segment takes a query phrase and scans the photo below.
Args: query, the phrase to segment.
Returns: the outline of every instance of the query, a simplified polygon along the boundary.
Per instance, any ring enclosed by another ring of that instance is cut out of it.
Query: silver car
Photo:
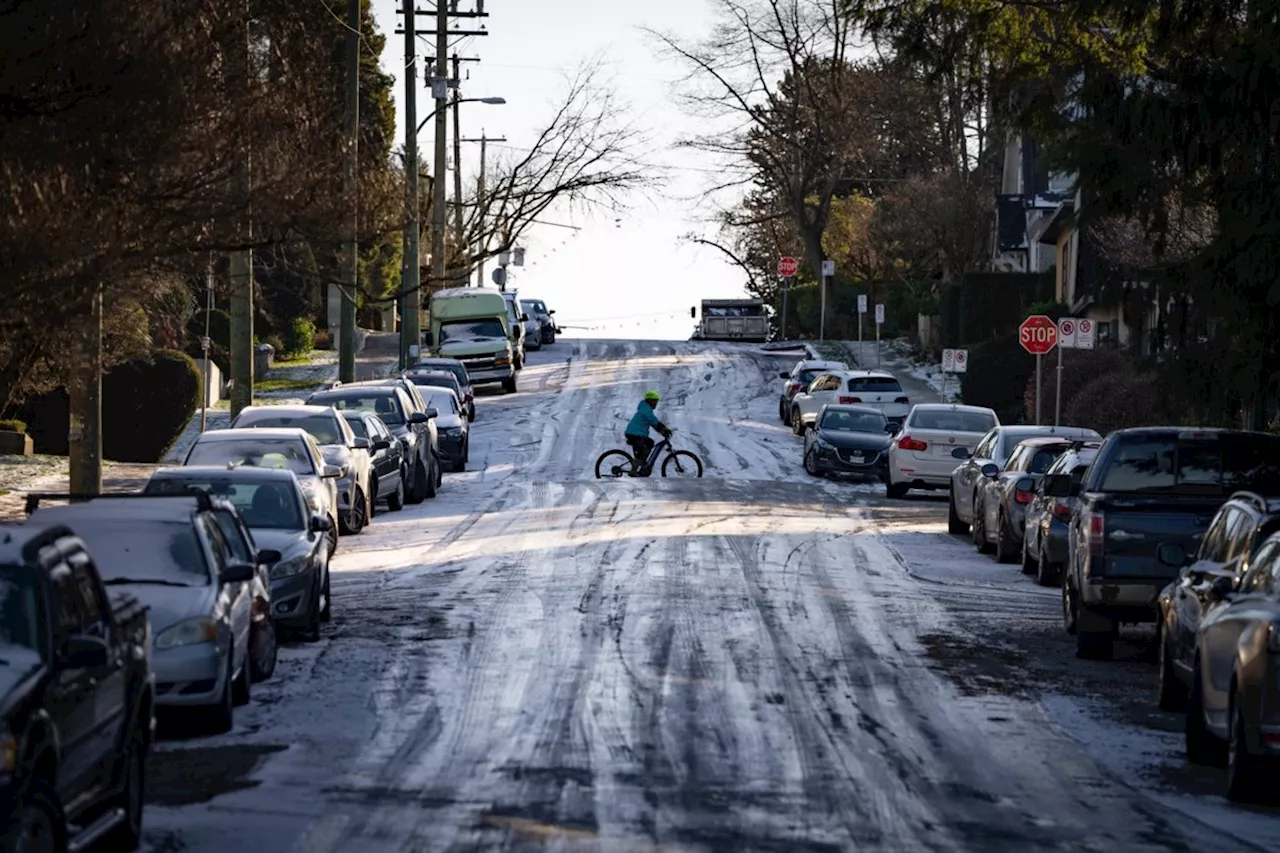
[[[269,405],[245,407],[229,425],[234,429],[251,428],[294,427],[303,429],[317,442],[327,464],[337,466],[340,470],[337,483],[338,517],[341,534],[360,534],[372,517],[372,470],[369,439],[356,437],[341,414],[332,405]]]
[[[329,553],[333,554],[338,544],[338,506],[336,480],[341,476],[341,468],[326,464],[315,440],[300,428],[276,429],[217,430],[200,434],[184,460],[184,466],[205,465],[281,468],[292,471],[298,478],[311,511],[330,518]]]
[[[987,465],[977,486],[982,495],[975,504],[983,510],[983,517],[974,525],[976,542],[982,536],[978,546],[980,551],[987,552],[992,545],[998,562],[1011,562],[1027,552],[1023,546],[1026,509],[1035,499],[1040,479],[1059,457],[1076,445],[1071,439],[1040,436],[1023,440],[1014,449],[1002,470],[994,471],[994,464]],[[1028,574],[1034,567],[1025,558],[1022,566]]]
[[[232,561],[231,550],[211,512],[214,503],[207,496],[128,498],[102,497],[86,502],[36,509],[27,524],[39,525],[66,524],[84,541],[94,555],[105,586],[123,588],[147,606],[154,639],[152,667],[156,677],[156,706],[204,712],[212,728],[222,731],[232,728],[233,705],[248,702],[251,677],[250,657],[251,589],[257,567]]]
[[[525,300],[520,300],[520,306],[526,318],[525,323],[525,343],[526,349],[540,350],[544,339],[542,322],[539,318],[532,302]]]
[[[292,471],[266,468],[245,468],[182,467],[160,469],[153,474],[144,491],[150,494],[175,494],[194,488],[231,503],[240,513],[257,547],[277,552],[280,558],[269,565],[271,616],[275,624],[285,629],[298,630],[306,641],[319,640],[320,624],[330,618],[331,606],[328,550],[324,541],[330,522],[324,515],[310,512],[300,483]]]

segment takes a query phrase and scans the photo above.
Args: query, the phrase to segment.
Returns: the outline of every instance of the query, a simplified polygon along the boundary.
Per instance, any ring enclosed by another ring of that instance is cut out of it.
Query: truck
[[[507,301],[500,290],[486,287],[461,287],[441,290],[432,295],[429,303],[430,355],[457,359],[464,364],[473,385],[501,384],[505,393],[514,393],[517,389],[514,347]]]
[[[703,300],[701,304],[701,321],[696,332],[696,337],[703,340],[759,342],[766,342],[769,338],[769,319],[763,299],[717,299]]]
[[[1248,431],[1165,426],[1122,429],[1108,435],[1078,489],[1068,528],[1067,559],[1062,584],[1064,629],[1075,636],[1078,658],[1110,660],[1119,624],[1157,623],[1159,616],[1158,596],[1165,586],[1179,576],[1180,566],[1170,566],[1159,558],[1161,544],[1171,543],[1193,553],[1218,509],[1237,491],[1246,490],[1274,496],[1280,479],[1280,436]]]
[[[0,850],[23,850],[34,833],[42,834],[50,850],[82,850],[101,842],[100,850],[131,851],[140,845],[147,757],[154,739],[154,676],[151,669],[152,636],[146,608],[131,594],[110,596],[83,541],[65,524],[36,528],[0,525],[0,708],[4,716],[0,742]]]

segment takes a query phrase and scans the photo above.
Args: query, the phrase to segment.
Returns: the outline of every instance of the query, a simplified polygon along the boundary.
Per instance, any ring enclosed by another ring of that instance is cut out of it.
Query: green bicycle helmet
[[[645,392],[643,396],[643,400],[649,401],[656,402],[660,400],[660,394],[655,390],[650,390]]]

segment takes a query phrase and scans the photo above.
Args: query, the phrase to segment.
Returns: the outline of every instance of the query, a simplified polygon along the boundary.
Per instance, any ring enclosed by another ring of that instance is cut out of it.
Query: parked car
[[[370,441],[372,502],[375,512],[379,502],[385,503],[390,511],[400,511],[403,507],[407,490],[408,470],[404,448],[379,416],[365,410],[341,410],[356,438],[366,438]]]
[[[1035,493],[1024,514],[1023,572],[1034,572],[1038,584],[1046,587],[1061,583],[1061,573],[1067,559],[1068,522],[1074,509],[1084,476],[1097,454],[1102,442],[1075,442],[1072,447],[1058,458],[1040,480]]]
[[[889,455],[889,474],[886,483],[886,495],[891,498],[903,498],[910,489],[937,490],[951,487],[951,474],[957,465],[954,453],[958,448],[970,452],[991,429],[999,425],[997,414],[990,408],[946,403],[926,403],[913,406],[890,446]]]
[[[531,301],[522,299],[519,304],[524,313],[526,334],[525,339],[525,345],[527,349],[540,350],[544,342],[543,327],[543,322],[537,314]]]
[[[444,388],[450,390],[461,400],[462,390],[455,376],[451,372],[442,370],[415,370],[404,372],[403,378],[412,384],[416,392],[424,399],[424,410],[430,406],[426,402],[426,398],[433,388]]]
[[[1222,504],[1237,490],[1263,491],[1280,479],[1280,437],[1258,432],[1172,427],[1142,427],[1115,431],[1107,437],[1082,484],[1081,495],[1070,522],[1068,563],[1062,580],[1064,629],[1075,636],[1078,657],[1110,660],[1118,627],[1123,623],[1152,623],[1158,619],[1157,596],[1179,571],[1158,559],[1157,548],[1167,541],[1191,552]]]
[[[849,370],[845,362],[825,360],[802,360],[797,362],[791,371],[782,372],[778,375],[783,381],[779,402],[779,416],[782,424],[791,424],[792,399],[796,393],[809,387],[815,378],[822,373]]]
[[[232,504],[239,512],[255,546],[270,549],[259,553],[256,561],[267,569],[270,594],[268,620],[286,631],[298,631],[306,641],[319,640],[321,623],[329,620],[332,609],[329,573],[329,556],[324,537],[331,522],[324,515],[310,511],[297,476],[287,470],[242,467],[232,470],[201,467],[159,468],[144,487],[145,494],[163,495],[186,494],[195,489]],[[256,666],[262,679],[271,674]],[[263,553],[275,558],[263,560]],[[260,615],[255,607],[255,622]]]
[[[465,471],[469,458],[469,424],[462,409],[461,404],[455,392],[449,388],[438,386],[422,386],[427,393],[428,412],[435,412],[434,419],[439,436],[441,460],[456,472]]]
[[[555,343],[555,337],[559,330],[556,326],[553,316],[556,312],[548,309],[543,301],[538,299],[522,300],[531,317],[535,317],[540,322],[542,340],[541,344],[548,345]],[[533,310],[528,310],[529,306]]]
[[[407,391],[397,385],[373,384],[346,384],[326,391],[315,392],[308,399],[308,403],[334,407],[343,410],[369,411],[378,416],[401,443],[408,468],[407,497],[408,503],[419,503],[428,498],[435,498],[441,477],[435,430],[426,412],[421,409]]]
[[[474,422],[476,415],[474,389],[465,366],[460,360],[448,358],[421,358],[415,362],[410,371],[424,370],[429,371],[447,370],[453,374],[458,382],[469,420]],[[553,339],[544,343],[553,343]]]
[[[233,551],[213,514],[214,502],[207,494],[182,497],[129,495],[96,498],[88,501],[36,509],[27,523],[33,527],[65,526],[74,530],[92,552],[105,586],[131,593],[146,605],[154,636],[152,664],[156,680],[156,706],[173,711],[193,712],[215,732],[226,732],[232,728],[234,707],[249,702],[251,677],[250,634],[252,622],[251,587],[258,567],[233,560]]]
[[[1280,758],[1280,540],[1280,533],[1272,533],[1254,552],[1250,566],[1238,583],[1228,575],[1213,579],[1205,593],[1209,607],[1198,625],[1186,710],[1184,739],[1187,758],[1195,764],[1227,764],[1226,793],[1231,800],[1248,802],[1266,799],[1275,794],[1275,771]],[[1181,563],[1185,551],[1176,543],[1162,545],[1168,564]]]
[[[332,404],[316,405],[309,399],[306,405],[247,406],[229,423],[232,429],[257,428],[300,428],[310,434],[320,448],[326,463],[338,467],[337,490],[339,527],[342,534],[360,534],[372,516],[371,462],[368,439],[357,439],[345,420]]]
[[[330,557],[335,552],[339,541],[338,508],[336,481],[342,472],[338,466],[325,463],[319,447],[311,436],[300,428],[276,429],[256,428],[236,430],[216,430],[203,433],[197,437],[184,460],[185,466],[238,466],[280,468],[292,471],[297,477],[305,495],[311,512],[322,514],[331,521],[327,533]]]
[[[954,451],[953,456],[964,461],[953,471],[949,502],[949,530],[963,531],[965,526],[970,526],[974,544],[981,554],[996,550],[1000,562],[1011,562],[1018,554],[1017,544],[1022,538],[1022,508],[1034,492],[1034,481],[1060,454],[1070,447],[1071,439],[1093,439],[1101,441],[1101,435],[1094,430],[1071,427],[998,426],[980,442],[972,453],[965,449]],[[1031,438],[1050,438],[1052,442],[1029,453],[1017,452]],[[1039,469],[1032,478],[1031,489],[1007,489],[1031,473],[1027,466],[1033,464]],[[1004,473],[1016,460],[1018,468],[1007,477]],[[998,497],[1017,498],[1002,504]]]
[[[899,425],[910,409],[909,400],[899,382],[890,374],[879,371],[833,371],[819,374],[806,389],[793,394],[791,405],[793,431],[800,436],[813,423],[819,409],[828,404],[869,406],[879,409],[892,422]]]
[[[806,432],[803,459],[805,470],[814,477],[829,474],[851,474],[883,480],[887,474],[887,456],[892,434],[897,428],[888,421],[881,410],[868,406],[826,405],[819,411],[813,430]]]
[[[412,411],[428,416],[426,427],[430,446],[437,460],[436,471],[436,484],[437,490],[442,484],[442,473],[443,467],[439,462],[440,456],[438,431],[434,417],[430,415],[430,409],[420,387],[402,375],[388,378],[351,383],[343,387],[394,387],[403,389],[413,403]]]
[[[993,427],[972,450],[961,448],[953,451],[952,456],[961,462],[954,468],[950,478],[949,519],[949,532],[962,533],[972,528],[973,541],[981,552],[988,552],[992,538],[985,527],[985,508],[982,502],[986,493],[986,480],[997,477],[1016,447],[1024,440],[1033,437],[1055,437],[1063,439],[1084,438],[1101,440],[1101,435],[1094,430],[1065,426],[998,425]],[[1009,548],[1017,540],[1009,539]]]
[[[0,640],[4,661],[0,669],[1,746],[4,765],[0,773],[0,849],[6,851],[83,849],[96,841],[102,850],[133,851],[141,842],[147,757],[153,742],[155,687],[151,669],[152,640],[145,607],[136,597],[118,588],[108,597],[91,552],[71,528],[62,525],[32,526],[0,526]]]

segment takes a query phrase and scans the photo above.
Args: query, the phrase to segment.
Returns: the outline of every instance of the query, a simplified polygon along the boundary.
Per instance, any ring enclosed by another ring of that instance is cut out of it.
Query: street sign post
[[[819,336],[820,340],[825,340],[825,320],[828,282],[828,278],[834,275],[835,269],[835,264],[834,260],[827,259],[822,261],[821,267],[820,322],[820,332]]]
[[[883,324],[885,316],[885,305],[882,303],[876,303],[875,308],[877,367],[878,370],[881,365],[881,325]]]
[[[1058,343],[1058,325],[1046,315],[1031,315],[1019,327],[1019,340],[1022,346],[1027,352],[1036,356],[1036,401],[1035,424],[1041,426],[1042,392],[1042,364],[1043,356],[1052,350]]]
[[[1067,348],[1075,348],[1077,343],[1078,324],[1075,318],[1061,318],[1058,323],[1058,358],[1056,376],[1054,426],[1060,425],[1063,366],[1063,350]]]
[[[787,278],[793,277],[797,274],[799,265],[797,259],[793,257],[783,257],[779,259],[778,268],[778,274],[780,277]]]

